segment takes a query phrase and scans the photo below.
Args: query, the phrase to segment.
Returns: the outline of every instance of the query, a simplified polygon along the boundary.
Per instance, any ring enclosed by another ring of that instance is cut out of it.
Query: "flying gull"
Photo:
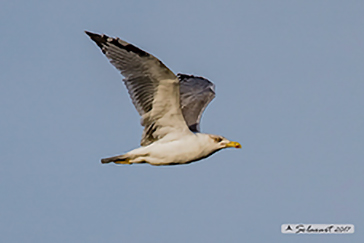
[[[222,149],[230,147],[241,148],[239,143],[227,139],[222,136],[200,133],[200,122],[202,113],[215,95],[214,84],[204,78],[191,75],[180,74],[176,75],[154,56],[120,39],[92,33],[86,31],[87,35],[95,42],[110,61],[121,73],[124,77],[124,81],[134,105],[141,117],[141,124],[144,128],[140,147],[124,154],[102,159],[101,163],[108,163],[112,162],[119,164],[148,163],[152,165],[166,165],[187,164],[205,158]]]

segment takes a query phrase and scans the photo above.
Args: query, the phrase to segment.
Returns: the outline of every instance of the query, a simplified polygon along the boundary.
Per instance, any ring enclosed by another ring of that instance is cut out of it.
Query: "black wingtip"
[[[112,44],[116,46],[129,52],[133,52],[138,55],[142,57],[145,57],[150,55],[150,54],[133,45],[126,42],[122,43],[119,38],[110,38],[109,36],[96,34],[88,31],[85,31],[86,34],[100,47],[104,54],[106,50],[103,47],[108,43]]]
[[[92,39],[99,37],[102,37],[98,34],[87,31],[83,31]]]
[[[106,41],[108,37],[108,36],[96,34],[88,31],[85,31],[85,32],[98,46],[102,49],[104,43],[106,43]]]
[[[91,38],[103,37],[102,36],[104,35],[100,35],[92,32],[87,31],[83,31]]]
[[[100,35],[87,31],[83,31],[92,39]]]

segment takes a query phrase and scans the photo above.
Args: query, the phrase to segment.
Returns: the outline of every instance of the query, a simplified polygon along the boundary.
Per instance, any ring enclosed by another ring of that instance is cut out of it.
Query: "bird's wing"
[[[86,31],[86,34],[100,47],[102,51],[110,61],[121,73],[124,77],[123,80],[127,88],[133,103],[142,118],[140,123],[145,127],[140,145],[145,146],[158,140],[170,133],[177,133],[190,132],[183,117],[180,105],[179,80],[174,73],[165,66],[162,62],[152,55],[118,38],[111,38],[105,35],[100,35],[92,33]]]
[[[196,132],[200,132],[200,120],[203,112],[207,106],[212,100],[215,96],[215,87],[213,83],[206,79],[202,77],[198,77],[190,75],[178,74],[177,76],[180,81],[180,96],[182,112],[185,120],[187,124],[191,131]]]

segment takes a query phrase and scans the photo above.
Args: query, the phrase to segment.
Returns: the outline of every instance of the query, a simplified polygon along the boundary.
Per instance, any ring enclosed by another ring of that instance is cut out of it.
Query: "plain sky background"
[[[287,1],[125,1],[121,0],[87,1],[37,1],[15,0],[0,2],[0,115],[0,240],[7,243],[20,242],[54,243],[73,242],[238,242],[311,242],[364,242],[364,112],[364,1]],[[202,131],[222,135],[243,145],[242,150],[231,149],[218,152],[211,157],[189,165],[162,167],[146,165],[118,166],[113,164],[101,165],[100,158],[124,153],[138,146],[142,132],[138,115],[129,98],[120,74],[107,60],[95,44],[84,34],[84,30],[120,37],[157,56],[173,71],[204,76],[215,83],[217,95],[205,112],[201,125]],[[351,235],[284,235],[279,231],[282,223],[320,223],[355,224],[356,232]]]

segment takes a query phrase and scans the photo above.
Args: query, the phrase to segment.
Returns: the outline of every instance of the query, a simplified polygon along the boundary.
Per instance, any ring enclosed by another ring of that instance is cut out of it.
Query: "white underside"
[[[149,145],[144,147],[140,147],[129,152],[124,155],[129,158],[129,163],[148,163],[154,165],[183,164],[188,163],[206,157],[218,149],[211,139],[208,134],[196,133],[189,132],[189,133],[182,134],[185,136],[176,136],[175,138],[167,136]]]

